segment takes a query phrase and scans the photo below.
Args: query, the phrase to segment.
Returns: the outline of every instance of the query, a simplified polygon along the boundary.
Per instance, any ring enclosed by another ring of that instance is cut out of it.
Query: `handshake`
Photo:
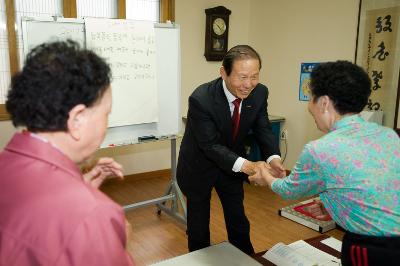
[[[270,188],[273,181],[278,178],[282,178],[286,176],[286,171],[282,164],[280,159],[276,158],[271,160],[269,164],[263,161],[253,162],[246,160],[243,165],[241,171],[249,176],[249,181],[255,184],[255,185],[266,186],[268,185]]]

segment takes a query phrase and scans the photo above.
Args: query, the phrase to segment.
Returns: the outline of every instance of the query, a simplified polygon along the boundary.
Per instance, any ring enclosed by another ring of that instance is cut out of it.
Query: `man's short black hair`
[[[6,103],[6,109],[10,114],[14,126],[26,126],[28,130],[35,132],[58,131],[66,131],[69,112],[73,107],[79,104],[83,104],[88,107],[94,105],[97,100],[101,98],[105,91],[109,88],[111,76],[111,70],[107,63],[93,52],[89,50],[81,49],[76,42],[70,40],[63,42],[44,43],[38,46],[29,53],[22,71],[16,74],[12,79],[11,86]]]
[[[327,95],[333,101],[336,111],[341,115],[349,113],[357,113],[361,112],[367,103],[371,92],[371,82],[367,73],[359,66],[348,61],[337,61],[319,64],[311,73],[311,82],[310,84],[311,92],[315,100],[322,96]]]
[[[258,53],[251,46],[247,45],[239,45],[232,47],[227,53],[224,58],[222,64],[226,73],[228,76],[230,75],[232,70],[233,64],[236,60],[249,59],[255,59],[259,61],[259,69],[261,69],[261,59]]]

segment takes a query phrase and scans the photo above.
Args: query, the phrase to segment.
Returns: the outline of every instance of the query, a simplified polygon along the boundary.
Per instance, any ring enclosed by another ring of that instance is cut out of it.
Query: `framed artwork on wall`
[[[383,118],[383,125],[393,128],[400,127],[398,122],[399,112],[398,98],[400,97],[399,89],[400,49],[400,2],[395,0],[360,0],[360,5],[356,47],[355,62],[366,70],[372,82],[372,92],[367,105],[367,110],[382,110],[384,115]]]
[[[311,96],[310,85],[310,79],[311,73],[315,67],[319,65],[321,63],[301,63],[300,73],[299,90],[299,100],[302,101],[309,101]]]

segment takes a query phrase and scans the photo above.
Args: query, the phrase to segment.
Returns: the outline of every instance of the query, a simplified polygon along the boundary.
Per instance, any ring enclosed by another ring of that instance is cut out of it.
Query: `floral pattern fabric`
[[[335,123],[328,134],[317,140],[312,141],[305,146],[293,171],[288,177],[274,181],[272,185],[272,190],[286,199],[295,199],[319,194],[325,207],[336,223],[348,231],[358,234],[380,236],[400,236],[400,140],[398,136],[393,130],[374,123],[367,122],[357,114],[343,118]]]

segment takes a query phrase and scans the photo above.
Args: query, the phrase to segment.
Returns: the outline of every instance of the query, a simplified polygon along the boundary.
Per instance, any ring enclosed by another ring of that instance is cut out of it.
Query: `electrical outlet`
[[[280,139],[282,140],[286,140],[288,136],[288,134],[287,129],[283,129],[280,134]]]

